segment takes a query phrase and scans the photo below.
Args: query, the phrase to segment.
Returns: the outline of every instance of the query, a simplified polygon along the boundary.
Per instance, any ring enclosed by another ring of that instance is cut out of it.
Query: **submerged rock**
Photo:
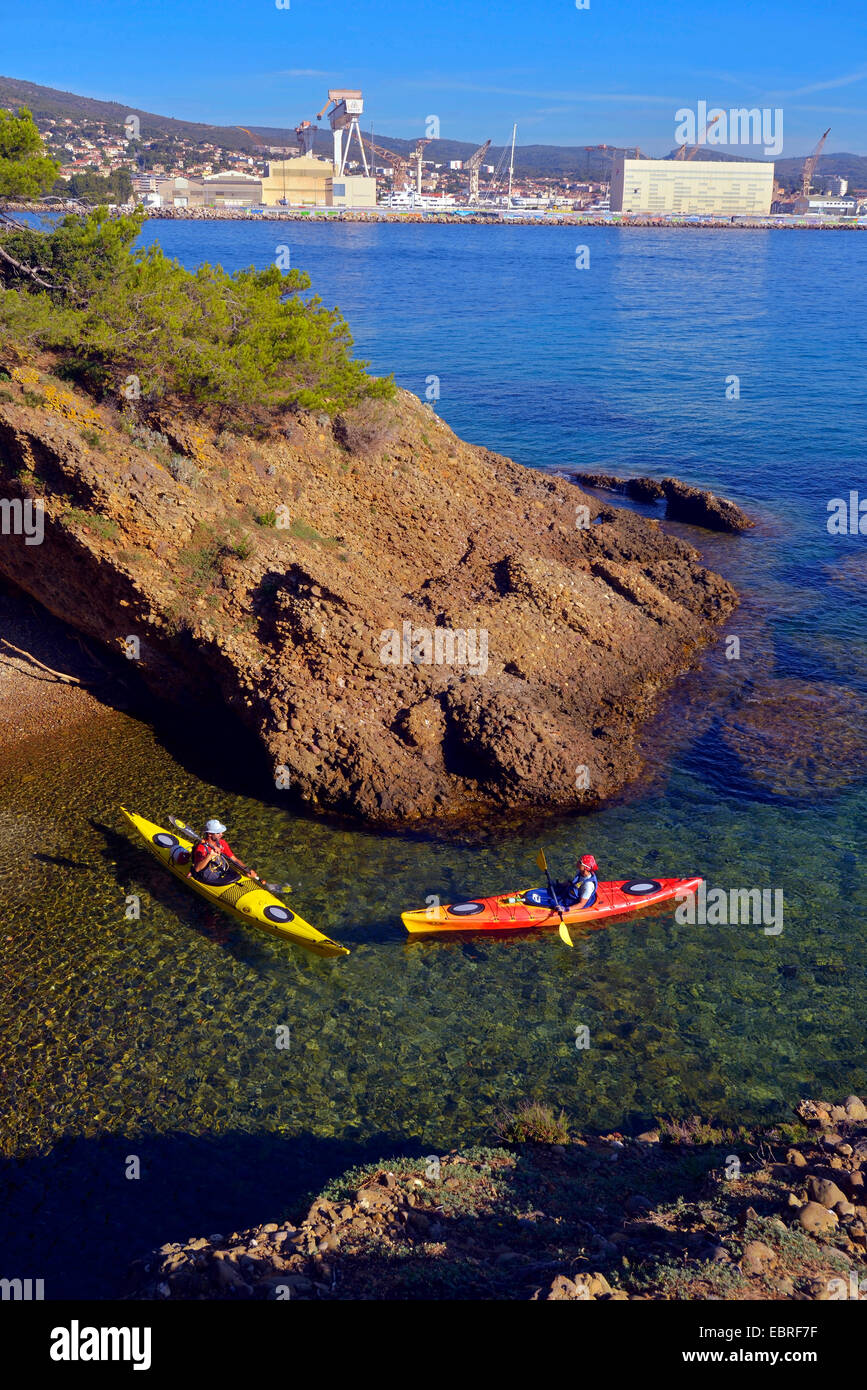
[[[867,732],[862,721],[862,700],[850,689],[822,682],[811,683],[793,678],[771,678],[763,680],[730,716],[721,732],[721,740],[737,756],[750,779],[775,795],[803,798],[840,789],[862,778],[867,760]]]

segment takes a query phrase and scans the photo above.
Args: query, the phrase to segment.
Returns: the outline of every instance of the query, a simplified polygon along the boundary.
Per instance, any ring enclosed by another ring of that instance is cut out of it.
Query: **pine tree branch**
[[[47,267],[32,268],[18,261],[14,258],[0,246],[0,261],[10,265],[16,273],[24,276],[43,289],[54,292],[58,287],[42,279],[38,272],[47,273]]]

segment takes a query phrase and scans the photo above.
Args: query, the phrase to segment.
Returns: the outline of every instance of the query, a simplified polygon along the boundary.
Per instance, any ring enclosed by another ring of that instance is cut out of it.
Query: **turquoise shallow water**
[[[846,235],[450,227],[291,226],[285,238],[326,302],[342,305],[363,356],[418,393],[431,373],[442,383],[438,409],[459,432],[538,467],[593,466],[676,474],[733,495],[761,519],[747,538],[699,536],[704,553],[746,596],[727,629],[741,638],[741,660],[726,661],[722,641],[676,688],[647,737],[648,779],[601,812],[544,826],[486,826],[471,837],[381,837],[298,818],[261,784],[244,750],[218,775],[187,756],[185,733],[112,712],[85,740],[74,732],[4,763],[0,790],[3,1148],[24,1160],[35,1230],[49,1209],[68,1217],[83,1182],[96,1204],[119,1153],[138,1143],[162,1164],[160,1197],[106,1218],[116,1235],[149,1243],[232,1221],[259,1219],[360,1152],[444,1148],[485,1139],[498,1112],[529,1096],[564,1106],[576,1126],[643,1126],[661,1113],[764,1119],[785,1114],[796,1096],[867,1088],[862,1024],[867,993],[867,888],[860,839],[867,803],[861,711],[867,680],[864,538],[827,535],[826,500],[867,482],[862,459],[866,240]],[[533,882],[539,838],[562,871],[577,848],[593,848],[605,876],[702,872],[712,884],[784,890],[784,932],[768,937],[756,926],[679,926],[670,910],[613,924],[563,949],[554,935],[408,941],[397,914],[434,892],[444,900]],[[218,808],[236,848],[267,876],[291,878],[299,911],[353,948],[348,960],[325,962],[230,922],[172,881],[120,830],[119,802],[153,816],[177,810],[196,823]],[[790,767],[778,744],[739,759],[729,737],[747,691],[760,700],[789,682],[813,692],[816,732],[793,729]],[[190,265],[212,258],[231,268],[274,257],[274,229],[253,224],[152,224],[145,231]],[[44,1197],[59,1166],[66,1174],[56,1209]],[[577,239],[591,245],[590,271],[573,268]],[[56,1257],[57,1279],[76,1279],[62,1241]],[[126,895],[141,896],[141,920],[124,919]],[[725,376],[741,376],[741,400],[725,400]],[[91,1271],[91,1287],[104,1292],[115,1276]],[[276,1027],[289,1024],[291,1047],[275,1048]],[[590,1049],[575,1049],[578,1026],[590,1028]],[[280,1177],[265,1170],[279,1144]]]

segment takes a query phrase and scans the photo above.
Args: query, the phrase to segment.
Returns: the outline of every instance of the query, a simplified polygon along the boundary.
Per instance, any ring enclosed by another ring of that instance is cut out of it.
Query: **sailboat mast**
[[[509,174],[508,199],[508,207],[511,208],[512,194],[512,188],[514,164],[514,157],[516,133],[516,122],[513,127],[511,146],[511,152]]]

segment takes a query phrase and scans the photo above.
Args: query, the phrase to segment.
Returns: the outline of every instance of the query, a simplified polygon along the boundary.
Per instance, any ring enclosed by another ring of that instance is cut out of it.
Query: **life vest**
[[[586,878],[579,874],[574,877],[571,884],[571,899],[570,906],[580,905],[583,910],[595,904],[598,890],[598,880],[597,873],[593,872]],[[588,884],[592,884],[592,892],[584,901],[580,901],[583,888]]]
[[[192,849],[192,871],[194,876],[201,878],[204,873],[208,876],[203,881],[215,882],[223,875],[232,871],[229,859],[225,856],[231,853],[228,843],[221,837],[218,845],[213,845],[209,842],[199,842]],[[211,850],[217,857],[205,862],[205,850]]]

